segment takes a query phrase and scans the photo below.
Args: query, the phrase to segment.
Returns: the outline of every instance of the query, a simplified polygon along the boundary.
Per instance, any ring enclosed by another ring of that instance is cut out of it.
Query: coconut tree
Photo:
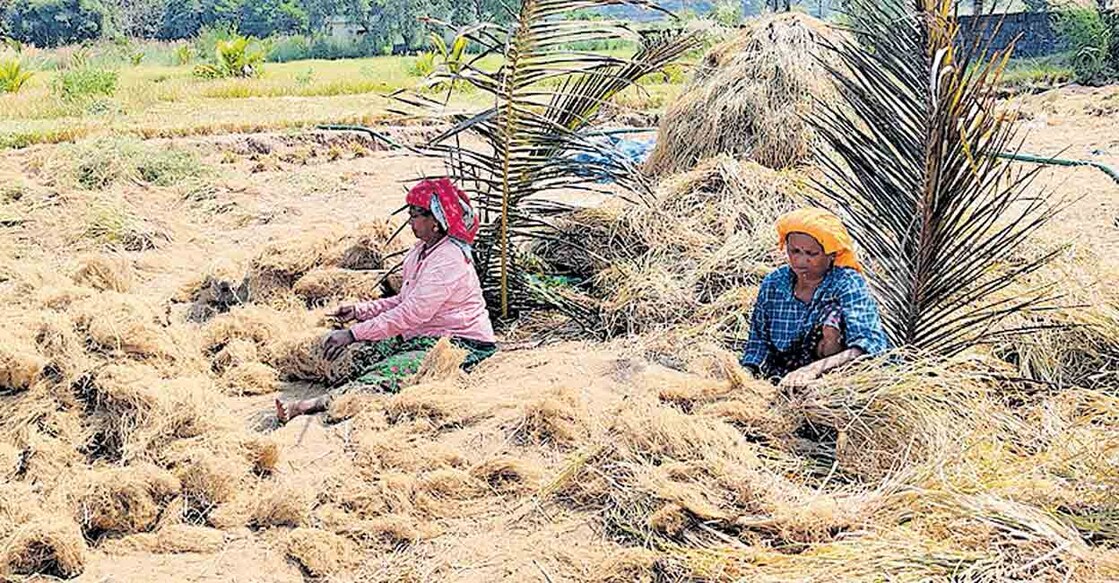
[[[981,340],[998,328],[1001,317],[1036,306],[1046,295],[1041,291],[1020,296],[1009,293],[1012,284],[1048,260],[1050,256],[1020,261],[1019,245],[1059,209],[1031,186],[1035,171],[1019,172],[996,154],[1016,148],[1015,128],[997,113],[995,86],[1013,47],[991,53],[978,46],[959,47],[953,0],[849,0],[856,15],[857,39],[834,46],[836,61],[831,70],[843,98],[819,105],[814,122],[829,151],[820,161],[827,177],[818,185],[824,203],[836,207],[874,265],[869,277],[880,301],[888,334],[896,344],[952,353]]]
[[[571,14],[611,5],[630,4],[668,14],[655,4],[641,0],[524,0],[507,25],[480,24],[459,33],[471,50],[465,61],[440,68],[419,91],[397,94],[397,98],[430,114],[446,116],[454,125],[419,151],[446,160],[448,173],[466,189],[481,211],[483,225],[476,248],[476,259],[488,301],[506,318],[544,298],[558,300],[533,282],[523,256],[518,253],[519,244],[531,238],[554,237],[549,218],[568,209],[545,195],[560,189],[602,190],[595,183],[607,176],[625,192],[639,198],[649,190],[638,171],[585,131],[610,99],[646,75],[656,72],[698,43],[698,37],[674,28],[640,32],[623,23],[603,20],[570,20]],[[448,104],[450,90],[433,99],[430,92],[465,85],[492,98],[492,105],[479,111],[454,111]],[[577,48],[620,39],[632,40],[637,48],[631,57],[619,57]],[[500,56],[500,66],[486,68],[487,57]]]

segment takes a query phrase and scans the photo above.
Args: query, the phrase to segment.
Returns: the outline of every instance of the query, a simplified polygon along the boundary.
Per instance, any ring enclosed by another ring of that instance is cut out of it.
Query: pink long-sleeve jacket
[[[361,341],[376,341],[400,335],[407,339],[423,336],[430,337],[450,336],[485,342],[494,342],[495,338],[477,275],[473,266],[459,247],[444,238],[422,258],[423,242],[418,242],[406,256],[403,269],[403,287],[398,295],[356,305],[355,316],[359,323],[350,327],[355,339]]]

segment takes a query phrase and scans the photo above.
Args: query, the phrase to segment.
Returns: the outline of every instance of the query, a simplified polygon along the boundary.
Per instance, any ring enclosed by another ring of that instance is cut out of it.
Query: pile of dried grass
[[[381,270],[360,271],[338,268],[315,268],[302,276],[293,284],[292,291],[306,302],[308,306],[321,306],[329,303],[360,302],[378,299],[383,296],[383,283],[385,272]]]
[[[659,176],[687,170],[706,158],[719,154],[728,154],[741,159],[749,159],[771,168],[788,168],[805,162],[811,153],[812,134],[806,121],[814,99],[822,98],[832,89],[821,57],[826,53],[821,41],[831,34],[824,24],[803,14],[787,13],[755,20],[735,38],[714,48],[707,54],[694,79],[662,117],[656,147],[645,167],[648,173]]]
[[[76,515],[81,517],[83,530],[89,538],[96,538],[104,534],[129,534],[146,531],[153,526],[167,503],[180,492],[181,486],[178,480],[167,471],[148,464],[118,468],[105,468],[91,470],[75,491]]]
[[[88,286],[101,291],[129,292],[135,284],[137,276],[132,262],[125,256],[118,254],[101,253],[79,257],[78,265],[72,276],[75,283]]]
[[[293,560],[311,577],[325,577],[334,575],[356,564],[359,557],[354,544],[349,540],[331,532],[313,528],[296,528],[288,534],[285,546],[287,556]]]
[[[48,362],[44,357],[33,350],[29,350],[30,342],[26,339],[19,338],[8,330],[2,330],[0,334],[0,393],[7,391],[21,391],[26,390],[39,380]]]
[[[142,365],[121,364],[105,366],[83,388],[90,412],[88,422],[95,432],[95,453],[113,460],[151,459],[165,447],[176,440],[196,437],[210,431],[231,429],[232,424],[215,403],[219,394],[206,377],[165,379],[153,368]]]
[[[0,576],[42,575],[67,579],[78,576],[84,571],[87,551],[85,542],[79,529],[72,521],[49,519],[41,519],[21,523],[18,529],[4,542],[0,556]]]
[[[115,292],[102,292],[96,296],[80,301],[70,308],[70,313],[76,325],[87,336],[88,342],[105,351],[122,353],[139,357],[172,358],[178,353],[165,328],[166,321],[155,306],[137,296]]]
[[[311,312],[283,311],[269,306],[245,305],[214,317],[203,327],[201,343],[205,354],[209,355],[212,370],[221,375],[225,386],[234,394],[261,394],[272,391],[280,380],[304,380],[322,382],[332,382],[348,373],[351,363],[349,351],[334,361],[326,361],[322,348],[322,339],[329,330],[320,326],[320,318]]]
[[[394,232],[393,226],[388,221],[362,225],[354,229],[329,228],[316,231],[314,236],[279,241],[268,245],[252,260],[247,278],[251,298],[255,301],[281,301],[300,280],[316,269],[336,268],[344,271],[323,272],[312,276],[301,287],[304,296],[314,296],[314,300],[326,299],[329,294],[366,292],[377,287],[368,283],[365,275],[347,272],[362,270],[380,270],[385,268],[384,258],[400,250],[402,244],[398,240],[390,241]]]
[[[1119,386],[1119,293],[1112,284],[1119,276],[1119,269],[1084,244],[1070,244],[1048,264],[1005,292],[1010,297],[1021,297],[1036,293],[1040,289],[1047,289],[1058,298],[1052,302],[1056,309],[1014,314],[1004,320],[1003,325],[1006,329],[1026,329],[1028,334],[1014,334],[998,340],[993,347],[994,354],[1015,365],[1023,376],[1063,387],[1074,386],[1118,390]],[[1036,243],[1022,251],[1026,256],[1040,256],[1043,252]]]
[[[741,163],[723,155],[705,161],[694,169],[662,182],[649,205],[628,205],[574,213],[560,224],[578,245],[547,244],[534,250],[554,271],[573,273],[589,281],[590,295],[602,318],[603,328],[610,333],[643,333],[683,326],[697,336],[716,335],[731,343],[743,341],[756,287],[775,263],[776,218],[797,206],[805,181],[792,171],[776,172],[752,162]]]
[[[212,553],[218,551],[224,546],[226,536],[222,531],[208,527],[179,524],[163,526],[154,532],[133,534],[119,539],[110,540],[101,546],[101,550],[109,554],[125,554],[138,551],[159,554],[192,553]]]
[[[960,454],[960,448],[973,439],[998,436],[1007,423],[995,402],[998,368],[988,361],[966,358],[947,360],[911,356],[895,364],[875,361],[852,367],[806,389],[783,397],[779,403],[782,415],[823,435],[822,444],[835,450],[811,452],[836,460],[837,469],[869,481],[882,479],[906,467]]]

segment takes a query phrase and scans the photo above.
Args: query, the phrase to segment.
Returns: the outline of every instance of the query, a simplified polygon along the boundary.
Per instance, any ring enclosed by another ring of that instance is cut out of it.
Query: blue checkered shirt
[[[864,278],[855,270],[843,267],[832,268],[815,291],[811,302],[805,304],[794,296],[794,275],[791,269],[786,265],[769,274],[762,282],[752,315],[749,339],[741,361],[742,365],[763,370],[768,369],[767,362],[771,355],[792,350],[820,323],[830,305],[838,305],[842,313],[842,328],[844,344],[849,348],[858,347],[871,356],[889,349],[889,342],[882,326],[877,305]]]

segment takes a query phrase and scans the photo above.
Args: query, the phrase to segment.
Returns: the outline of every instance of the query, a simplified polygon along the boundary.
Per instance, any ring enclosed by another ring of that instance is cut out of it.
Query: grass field
[[[62,98],[55,86],[62,72],[48,68],[38,69],[18,93],[0,93],[0,148],[23,147],[38,143],[55,143],[108,133],[132,135],[145,138],[230,133],[309,127],[324,123],[370,124],[385,120],[390,100],[385,97],[394,91],[414,87],[422,78],[411,71],[417,58],[404,55],[328,61],[315,60],[265,64],[258,78],[203,80],[192,75],[193,65],[130,64],[105,58],[93,59],[91,66],[117,72],[118,80],[113,94],[75,100]],[[641,90],[632,90],[618,100],[622,106],[642,110],[660,108],[675,92],[684,75],[651,77]],[[40,57],[26,60],[45,67],[59,60]],[[457,97],[465,101],[476,100],[482,97],[466,93]]]

